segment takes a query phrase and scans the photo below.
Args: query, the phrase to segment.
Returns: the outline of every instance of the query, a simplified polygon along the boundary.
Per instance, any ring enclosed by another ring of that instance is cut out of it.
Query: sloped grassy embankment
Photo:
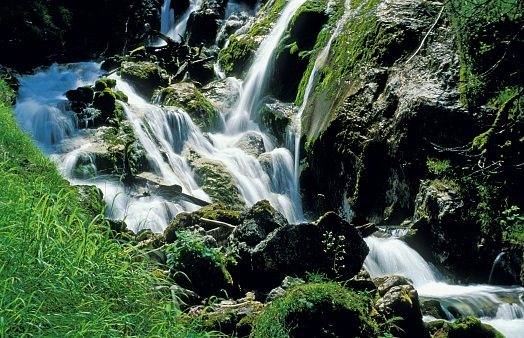
[[[0,79],[0,333],[0,337],[43,336],[65,337],[70,336],[168,336],[200,336],[196,323],[185,320],[183,326],[176,318],[179,311],[170,300],[170,296],[156,292],[154,287],[163,282],[150,272],[146,262],[136,262],[137,253],[130,247],[125,247],[110,238],[102,216],[102,204],[93,203],[92,190],[88,188],[81,192],[61,177],[53,163],[41,153],[28,136],[21,131],[15,121],[9,102],[13,100],[15,93]]]

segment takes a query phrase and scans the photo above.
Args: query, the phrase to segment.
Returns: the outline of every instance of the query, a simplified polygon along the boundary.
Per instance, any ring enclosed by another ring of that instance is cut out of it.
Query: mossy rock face
[[[274,301],[266,307],[262,314],[255,319],[251,337],[273,337],[277,338],[294,337],[379,337],[383,332],[379,330],[378,316],[373,315],[374,310],[367,296],[353,292],[336,283],[307,283],[293,287],[281,298]]]
[[[183,83],[178,83],[165,88],[159,89],[154,95],[161,105],[168,106],[175,106],[184,109],[191,117],[194,123],[200,128],[205,131],[211,130],[216,126],[219,117],[217,112],[211,104],[196,87],[194,84],[185,82]]]
[[[261,41],[248,34],[244,34],[240,35],[234,35],[230,37],[228,46],[219,52],[219,60],[223,69],[227,75],[239,78],[243,77],[254,60],[255,52]]]
[[[121,64],[120,70],[122,78],[133,83],[137,90],[148,98],[150,98],[155,90],[159,87],[163,87],[167,85],[169,81],[169,78],[167,72],[156,64],[152,62],[145,61],[135,62],[126,61]]]
[[[491,326],[486,324],[481,323],[480,319],[468,316],[468,317],[461,318],[452,323],[442,320],[426,323],[426,326],[429,331],[434,337],[443,338],[479,337],[480,338],[501,338],[505,337],[501,333]]]
[[[351,2],[353,11],[332,41],[330,51],[318,73],[312,92],[305,106],[302,122],[305,139],[305,158],[301,175],[305,210],[314,210],[318,205],[316,198],[320,193],[329,197],[327,209],[338,210],[346,201],[356,214],[355,223],[399,224],[412,213],[419,184],[426,174],[426,158],[436,150],[430,144],[447,144],[451,138],[466,145],[471,140],[470,135],[475,135],[475,124],[460,103],[458,90],[459,70],[459,57],[453,42],[455,35],[448,21],[444,21],[433,37],[425,42],[424,48],[415,53],[419,45],[414,41],[421,41],[440,11],[441,6],[419,0],[401,1],[368,0]],[[329,38],[319,33],[319,40]]]
[[[245,203],[237,188],[233,178],[222,163],[212,160],[204,158],[194,150],[190,149],[188,156],[188,162],[195,172],[195,179],[197,183],[211,198],[215,202],[223,202],[229,210],[243,210],[245,207]]]

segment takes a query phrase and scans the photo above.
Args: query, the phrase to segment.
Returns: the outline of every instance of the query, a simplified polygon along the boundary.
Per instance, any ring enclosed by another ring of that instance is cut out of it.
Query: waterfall
[[[101,140],[109,128],[85,129],[86,123],[79,124],[75,114],[68,110],[68,101],[63,94],[68,90],[87,85],[92,85],[103,73],[97,63],[83,63],[67,65],[55,65],[36,74],[21,77],[20,95],[15,110],[20,125],[31,134],[57,164],[64,175],[74,184],[94,184],[102,190],[107,206],[106,217],[116,220],[124,220],[130,229],[136,232],[142,229],[149,228],[155,232],[162,232],[175,215],[183,211],[194,211],[196,206],[182,200],[168,200],[156,193],[150,184],[179,185],[184,193],[209,202],[209,196],[196,184],[193,171],[186,159],[189,148],[204,158],[222,164],[231,175],[247,207],[265,198],[293,224],[303,219],[297,187],[293,182],[293,155],[287,148],[277,148],[252,120],[234,132],[233,119],[229,114],[251,116],[253,106],[261,95],[273,51],[294,13],[306,0],[295,0],[289,2],[278,21],[258,50],[254,68],[250,70],[241,92],[235,113],[221,112],[225,121],[223,130],[203,134],[183,109],[174,107],[162,107],[147,102],[135,92],[131,85],[114,73],[111,77],[117,80],[117,90],[123,91],[129,97],[128,104],[121,104],[124,111],[124,123],[132,128],[138,145],[146,154],[148,169],[138,176],[148,184],[125,184],[115,175],[96,167],[107,146]],[[250,137],[263,143],[260,156],[242,148],[240,144]],[[163,22],[168,18],[167,14],[170,4],[167,0],[163,8]],[[200,1],[192,1],[190,9],[200,6]],[[179,25],[171,21],[168,26]]]
[[[467,285],[454,285],[446,283],[442,277],[433,269],[429,265],[416,251],[412,249],[400,239],[395,237],[379,238],[371,236],[365,239],[370,251],[364,263],[365,267],[373,278],[389,274],[398,274],[410,278],[419,295],[422,300],[433,299],[439,301],[448,316],[447,320],[454,320],[453,313],[462,315],[479,317],[483,322],[493,326],[507,337],[512,338],[522,337],[524,330],[524,300],[518,296],[524,294],[524,288],[519,286]],[[430,321],[434,318],[424,318]]]
[[[174,11],[171,7],[171,0],[165,0],[161,8],[161,32],[176,41],[180,41],[182,36],[183,38],[186,31],[187,23],[192,12],[193,12],[199,9],[202,3],[202,0],[191,0],[189,6],[184,13],[174,13]]]
[[[273,55],[282,35],[287,27],[291,19],[300,6],[307,0],[289,0],[280,17],[266,39],[262,42],[257,51],[255,60],[252,65],[247,76],[235,110],[226,121],[226,134],[236,134],[253,128],[257,128],[252,119],[252,113],[254,113],[256,103],[258,102],[263,91],[270,63],[273,59]]]
[[[497,265],[501,258],[505,253],[503,250],[502,252],[498,254],[493,263],[488,280],[488,284],[491,284],[494,271]]]

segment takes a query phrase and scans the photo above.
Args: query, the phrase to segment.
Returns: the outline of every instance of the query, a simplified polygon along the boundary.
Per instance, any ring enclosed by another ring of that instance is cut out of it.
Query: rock
[[[218,113],[211,104],[196,87],[193,83],[182,83],[174,84],[166,88],[159,89],[154,95],[161,105],[170,106],[176,106],[185,110],[191,117],[194,123],[202,129],[207,130],[213,129],[216,125],[218,121]]]
[[[86,87],[78,87],[77,89],[69,90],[65,93],[67,99],[71,101],[80,102],[85,104],[86,105],[91,104],[93,100],[94,94],[94,90],[93,88],[89,86],[84,86]]]
[[[265,130],[267,131],[276,138],[279,144],[283,145],[286,137],[286,130],[291,123],[291,119],[297,113],[297,109],[294,104],[284,103],[272,97],[267,97],[264,101],[260,110],[259,115],[260,121]]]
[[[187,157],[189,165],[192,167],[195,173],[195,179],[197,183],[211,198],[213,202],[223,202],[229,210],[243,210],[245,207],[245,202],[240,194],[232,176],[221,162],[204,158],[193,149],[189,149]]]
[[[306,105],[302,119],[308,147],[305,155],[308,166],[301,175],[305,209],[313,210],[317,208],[315,198],[319,193],[329,197],[327,209],[339,210],[347,199],[356,215],[355,223],[400,224],[412,211],[420,180],[426,176],[426,158],[435,151],[432,144],[467,144],[476,132],[477,126],[459,100],[459,58],[454,42],[456,36],[448,21],[440,21],[419,51],[414,54],[443,5],[419,0],[394,0],[379,2],[368,7],[364,6],[353,12],[342,33],[344,37],[360,36],[347,46],[336,44],[337,48],[332,48],[321,71],[323,80],[330,77],[338,80],[316,88]],[[326,185],[326,177],[330,178]],[[467,130],[466,125],[473,129]]]
[[[231,111],[231,110],[236,103],[239,96],[240,84],[238,81],[232,78],[227,78],[220,80],[214,81],[208,84],[201,89],[201,91],[204,96],[217,110],[225,112]]]
[[[281,214],[273,209],[266,200],[257,203],[246,213],[241,215],[242,223],[234,230],[229,239],[231,249],[239,255],[238,264],[233,273],[241,286],[249,289],[268,290],[277,285],[286,275],[304,276],[306,272],[313,272],[324,273],[332,278],[339,276],[349,279],[359,271],[369,250],[355,228],[333,213],[328,213],[315,222],[295,225],[289,225]]]
[[[246,153],[255,157],[257,157],[265,152],[264,140],[261,134],[257,132],[252,131],[243,134],[241,138],[235,143],[235,147],[239,148]]]
[[[121,63],[120,73],[122,78],[132,83],[137,89],[137,90],[147,98],[150,98],[155,90],[159,87],[164,87],[168,85],[169,79],[166,71],[154,63],[147,61],[142,61],[134,62],[126,61]]]
[[[416,230],[415,234],[407,238],[406,242],[421,254],[424,258],[437,266],[441,271],[445,271],[470,282],[486,282],[491,266],[481,259],[483,258],[492,262],[501,249],[500,244],[492,244],[485,247],[478,245],[482,242],[480,229],[476,223],[464,221],[468,219],[466,205],[462,197],[453,186],[439,180],[426,180],[421,182],[419,192],[416,198],[415,222],[411,228]]]
[[[276,299],[284,297],[287,290],[295,285],[304,284],[305,282],[303,279],[286,276],[282,282],[281,285],[271,290],[268,294],[266,298],[266,302],[270,302],[276,300]]]
[[[469,317],[460,318],[451,323],[443,320],[433,321],[426,324],[429,331],[435,337],[456,337],[468,337],[491,338],[503,338],[504,336],[490,325],[481,323],[480,319],[468,316]]]
[[[439,301],[435,300],[426,300],[422,302],[422,304],[421,309],[424,316],[430,316],[436,319],[447,319],[448,316],[447,316],[445,311]]]
[[[379,312],[388,318],[399,317],[403,319],[394,322],[399,328],[398,332],[392,332],[395,336],[402,337],[429,337],[429,333],[425,330],[422,319],[422,313],[420,308],[418,294],[411,284],[409,280],[403,276],[386,276],[379,279],[374,279],[373,282],[378,286],[378,290],[381,297],[376,301],[375,306]]]
[[[177,16],[181,15],[189,8],[190,4],[190,0],[176,0],[170,2],[170,8],[173,9],[174,15]]]
[[[187,25],[188,29],[191,33],[188,42],[193,45],[197,45],[204,43],[210,45],[214,44],[221,19],[225,16],[225,7],[228,1],[226,0],[208,0],[203,2],[201,8],[197,11],[193,12],[190,17]]]

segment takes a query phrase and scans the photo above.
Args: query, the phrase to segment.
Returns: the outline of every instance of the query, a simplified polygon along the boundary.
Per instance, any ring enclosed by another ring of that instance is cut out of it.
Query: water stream
[[[261,45],[256,55],[254,64],[240,90],[238,101],[233,110],[220,112],[224,121],[223,129],[204,135],[192,121],[187,112],[179,108],[158,106],[150,103],[136,93],[133,87],[117,76],[112,75],[117,81],[117,88],[129,96],[129,105],[123,104],[126,123],[132,126],[138,142],[147,154],[149,172],[142,175],[150,181],[166,185],[179,184],[185,193],[210,202],[209,196],[196,184],[192,170],[185,159],[190,149],[206,159],[221,163],[229,171],[247,207],[265,198],[293,224],[303,220],[301,204],[295,177],[293,153],[288,149],[276,147],[252,119],[254,106],[263,94],[264,86],[274,51],[293,14],[307,0],[292,0],[284,9],[281,17]],[[155,232],[161,232],[178,212],[194,210],[198,207],[184,201],[165,200],[162,196],[152,193],[148,186],[124,185],[117,176],[101,171],[96,167],[97,156],[105,150],[99,139],[103,137],[104,127],[88,130],[69,109],[64,93],[68,90],[87,85],[92,85],[103,73],[97,63],[79,63],[67,65],[55,65],[34,75],[21,77],[21,87],[15,114],[23,129],[31,133],[40,146],[56,162],[63,173],[73,184],[89,184],[98,186],[103,192],[108,207],[106,216],[116,220],[125,220],[129,228],[135,232],[148,227]],[[270,158],[269,165],[263,166],[258,158],[240,149],[238,143],[249,136],[262,140],[265,156]],[[173,15],[166,0],[163,7],[162,22]],[[78,163],[92,175],[87,179],[78,174]],[[179,25],[188,18],[183,16],[167,25]],[[200,1],[193,1],[188,11],[192,11],[200,5]]]
[[[483,322],[493,326],[508,338],[521,338],[524,331],[524,288],[519,286],[497,286],[484,284],[472,285],[456,285],[450,284],[415,251],[400,239],[395,237],[381,238],[371,236],[365,239],[370,249],[370,253],[365,260],[364,265],[372,277],[377,277],[389,274],[396,274],[405,276],[411,279],[422,300],[434,299],[439,301],[448,316],[447,320],[454,320],[456,315],[479,317]],[[433,317],[426,317],[425,320],[433,320]]]

